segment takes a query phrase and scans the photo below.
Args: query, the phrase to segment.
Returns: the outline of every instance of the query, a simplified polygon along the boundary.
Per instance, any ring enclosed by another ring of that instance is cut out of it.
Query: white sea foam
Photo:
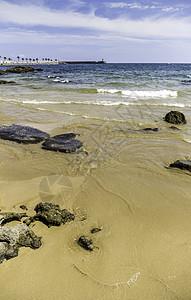
[[[178,92],[176,91],[168,90],[150,91],[144,90],[146,91],[134,90],[136,91],[131,90],[127,90],[109,89],[97,89],[97,92],[100,93],[110,93],[112,94],[119,93],[124,96],[126,96],[130,98],[163,98],[172,97],[176,98],[178,96]]]
[[[188,78],[191,78],[191,75],[187,75]]]

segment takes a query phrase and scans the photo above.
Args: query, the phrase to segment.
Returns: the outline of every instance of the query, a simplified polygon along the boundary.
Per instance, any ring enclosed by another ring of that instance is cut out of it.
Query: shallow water
[[[178,159],[190,158],[191,126],[190,108],[191,102],[189,84],[182,84],[181,80],[188,80],[191,73],[191,65],[147,65],[108,64],[96,66],[53,66],[45,67],[42,73],[5,76],[16,81],[18,85],[10,86],[0,86],[1,114],[1,123],[7,125],[14,123],[36,127],[53,135],[68,132],[80,133],[79,139],[84,143],[82,150],[72,154],[59,153],[42,150],[41,144],[31,145],[23,145],[4,140],[0,140],[0,210],[5,211],[20,211],[19,205],[23,204],[27,206],[31,215],[36,204],[41,201],[49,201],[68,209],[76,215],[75,221],[61,227],[48,229],[45,225],[37,222],[33,229],[36,234],[42,237],[43,246],[39,250],[21,249],[18,257],[3,263],[0,267],[2,299],[92,299],[190,299],[191,291],[190,284],[191,234],[190,217],[191,205],[190,196],[191,192],[189,172],[169,169],[168,164]],[[169,110],[179,110],[185,114],[188,124],[178,126],[180,130],[170,129],[171,124],[165,123],[162,119]],[[90,253],[79,247],[76,241],[80,235],[86,235],[92,238],[96,248]],[[103,230],[93,235],[89,231],[96,226]],[[158,132],[142,131],[146,127],[159,128]]]

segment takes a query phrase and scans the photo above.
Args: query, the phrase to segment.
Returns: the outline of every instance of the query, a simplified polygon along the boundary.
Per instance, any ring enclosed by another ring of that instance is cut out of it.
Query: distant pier
[[[101,61],[59,61],[58,64],[105,64],[106,62],[106,61],[102,59]]]

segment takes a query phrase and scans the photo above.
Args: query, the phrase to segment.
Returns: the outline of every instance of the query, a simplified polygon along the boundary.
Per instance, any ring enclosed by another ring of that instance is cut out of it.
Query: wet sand
[[[29,214],[33,214],[34,206],[41,201],[48,201],[67,209],[75,214],[75,220],[60,227],[49,228],[37,221],[32,228],[36,235],[42,236],[42,246],[37,250],[21,248],[18,257],[4,262],[0,266],[1,283],[0,281],[1,299],[141,299],[190,299],[191,291],[190,283],[191,273],[190,263],[191,259],[191,232],[190,217],[191,205],[190,196],[191,192],[190,173],[166,168],[169,163],[181,158],[190,157],[190,143],[186,142],[184,130],[190,126],[188,111],[184,111],[189,123],[179,131],[174,131],[162,119],[166,111],[163,107],[160,112],[154,113],[153,122],[148,117],[139,128],[136,122],[140,122],[140,115],[132,107],[133,124],[112,122],[57,115],[53,113],[41,111],[38,115],[27,109],[27,120],[25,112],[26,108],[22,107],[17,115],[16,123],[33,126],[48,132],[52,135],[67,132],[81,133],[80,139],[84,144],[83,150],[73,154],[65,154],[42,150],[40,144],[32,145],[23,145],[8,141],[0,140],[0,210],[5,211],[23,212],[19,207],[22,203],[27,206]],[[77,244],[77,239],[82,235],[90,236],[97,247],[91,252],[86,251]],[[14,108],[7,104],[1,114],[4,124],[14,124]],[[159,132],[151,132],[135,131],[146,125],[160,128]],[[92,234],[89,230],[98,226],[102,231]]]

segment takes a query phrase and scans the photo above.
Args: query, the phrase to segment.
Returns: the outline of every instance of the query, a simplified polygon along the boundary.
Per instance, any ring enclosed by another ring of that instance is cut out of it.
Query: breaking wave
[[[124,96],[127,96],[131,98],[141,98],[139,97],[146,98],[163,98],[172,97],[176,98],[178,96],[178,92],[176,91],[168,90],[150,91],[139,91],[127,90],[109,89],[97,89],[98,93],[105,93],[116,94],[116,93],[120,94]]]

